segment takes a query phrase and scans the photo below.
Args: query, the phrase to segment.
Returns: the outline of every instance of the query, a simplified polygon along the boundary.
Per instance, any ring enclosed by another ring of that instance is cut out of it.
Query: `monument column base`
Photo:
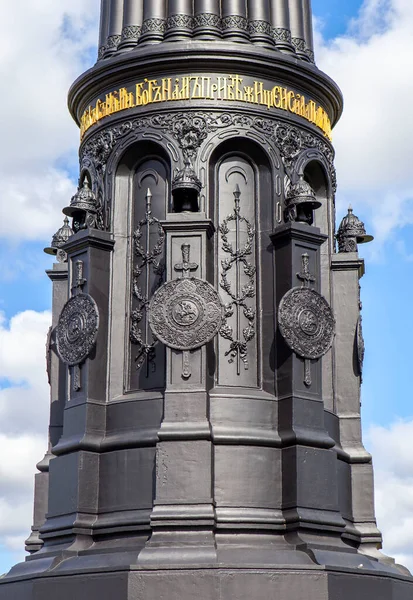
[[[74,600],[92,600],[96,598],[104,600],[152,600],[157,597],[166,600],[184,600],[196,597],[205,600],[266,600],[272,597],[278,600],[360,600],[370,599],[411,600],[413,592],[413,583],[410,578],[365,570],[333,569],[312,567],[304,568],[250,568],[242,569],[218,567],[211,569],[200,569],[126,570],[101,571],[97,569],[87,573],[73,572],[64,562],[46,577],[21,580],[8,583],[3,581],[0,587],[0,600],[26,600],[31,597],[46,600]]]

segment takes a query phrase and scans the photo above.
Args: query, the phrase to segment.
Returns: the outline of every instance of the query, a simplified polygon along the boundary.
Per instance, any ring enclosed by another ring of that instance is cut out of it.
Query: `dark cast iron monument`
[[[53,321],[47,344],[47,365],[51,390],[49,445],[36,474],[34,524],[26,545],[29,555],[0,581],[0,600],[193,600],[323,600],[412,600],[413,580],[407,571],[380,552],[382,540],[374,515],[372,462],[361,441],[360,390],[364,352],[359,282],[365,267],[358,255],[358,244],[371,239],[351,209],[336,233],[334,201],[336,182],[331,132],[342,111],[340,90],[314,63],[310,0],[102,0],[99,57],[96,65],[74,82],[69,95],[69,108],[81,131],[79,189],[63,212],[67,217],[46,250],[58,259],[48,274],[53,286]]]

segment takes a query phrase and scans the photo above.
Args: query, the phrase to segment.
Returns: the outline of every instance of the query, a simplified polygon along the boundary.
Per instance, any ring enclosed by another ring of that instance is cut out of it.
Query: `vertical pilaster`
[[[121,40],[123,20],[123,16],[124,0],[110,0],[108,15],[108,35],[106,43],[106,48],[104,54],[104,58],[111,56],[116,52]]]
[[[47,366],[50,388],[50,410],[48,448],[44,458],[37,464],[37,468],[40,472],[35,475],[34,506],[34,515],[31,535],[26,542],[26,550],[31,553],[35,552],[41,548],[43,543],[39,536],[39,530],[45,521],[48,510],[49,466],[53,457],[51,449],[58,441],[62,433],[63,425],[63,413],[66,401],[67,385],[67,368],[60,360],[56,352],[55,331],[59,315],[68,298],[68,263],[55,263],[52,270],[47,270],[47,274],[52,283],[52,322],[47,345]]]
[[[360,406],[360,385],[363,344],[360,320],[359,279],[364,273],[364,262],[360,260],[356,252],[335,254],[332,260],[334,307],[336,323],[335,356],[335,397],[336,411],[339,418],[340,444],[345,453],[345,463],[342,467],[342,498],[348,498],[347,504],[343,505],[342,511],[347,523],[346,535],[360,544],[360,551],[377,557],[384,557],[377,551],[381,548],[382,538],[376,525],[374,505],[373,471],[371,455],[365,450],[362,441]],[[351,490],[350,497],[344,493],[345,488]]]
[[[272,30],[272,34],[277,48],[282,51],[291,53],[294,52],[291,39],[290,21],[288,0],[270,0]]]
[[[297,532],[301,539],[310,544],[328,533],[339,544],[344,522],[339,511],[338,496],[337,457],[334,447],[335,443],[326,431],[321,381],[321,360],[302,359],[286,342],[278,328],[277,335],[277,373],[279,432],[283,448],[282,471],[283,508],[288,530]],[[276,280],[276,305],[280,311],[280,302],[292,288],[306,287],[319,293],[320,287],[320,247],[327,238],[319,229],[300,223],[291,223],[277,228],[271,237],[275,248]],[[320,319],[304,302],[297,314],[301,314],[303,331],[312,331],[310,323],[318,323],[317,327],[322,327]],[[295,334],[301,340],[302,334],[301,325],[290,324]]]
[[[273,46],[274,42],[272,36],[270,5],[269,0],[262,0],[258,3],[257,0],[248,0],[248,13],[250,38],[253,43],[266,46]]]
[[[221,21],[220,0],[194,0],[194,36],[205,39],[221,38]]]
[[[119,50],[126,50],[135,47],[138,43],[141,32],[143,17],[143,0],[125,0],[123,18],[122,36],[120,45],[119,46]]]
[[[140,563],[147,564],[165,560],[169,563],[186,561],[204,564],[216,562],[216,555],[213,533],[215,518],[212,494],[212,448],[207,393],[208,353],[205,345],[188,353],[167,348],[167,381],[165,394],[164,418],[158,434],[156,461],[156,492],[153,511],[151,517],[152,537],[139,557]],[[183,277],[179,264],[183,262],[183,244],[187,247],[190,258],[189,268],[195,278],[208,279],[207,262],[211,252],[210,238],[213,232],[213,226],[210,220],[200,218],[199,213],[180,213],[172,216],[162,224],[166,233],[167,281]]]
[[[226,0],[221,3],[222,11],[222,25],[223,37],[232,40],[242,42],[249,39],[248,25],[246,0]]]
[[[309,60],[306,51],[305,31],[303,7],[303,0],[288,0],[289,10],[290,26],[292,39],[292,43],[298,56],[303,59]]]
[[[193,12],[193,4],[192,0],[169,0],[168,5],[168,15],[166,25],[165,39],[172,40],[177,39],[181,39],[192,36],[193,25],[194,21]]]
[[[59,314],[58,336],[62,332],[69,353],[83,352],[84,342],[92,332],[96,335],[96,343],[79,364],[69,367],[68,398],[64,411],[63,432],[52,451],[56,457],[50,463],[48,519],[40,531],[45,542],[44,549],[51,552],[51,548],[70,548],[75,541],[83,547],[88,547],[92,542],[92,528],[98,513],[99,471],[99,452],[106,425],[108,331],[111,252],[114,248],[111,234],[93,229],[83,230],[71,237],[63,249],[68,253],[69,273],[69,285],[71,292],[71,308],[69,321],[61,323]],[[98,318],[90,320],[90,310],[84,306],[89,307],[95,303]],[[92,299],[88,303],[85,299],[86,295]],[[80,297],[80,302],[76,302],[76,297]]]
[[[166,3],[162,0],[143,0],[143,19],[140,43],[155,43],[163,41],[166,25]]]

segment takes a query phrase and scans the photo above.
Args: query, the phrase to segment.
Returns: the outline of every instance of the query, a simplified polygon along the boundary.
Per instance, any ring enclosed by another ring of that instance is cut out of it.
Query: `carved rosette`
[[[300,357],[310,360],[318,359],[325,355],[331,347],[335,333],[335,320],[331,309],[324,297],[314,290],[303,287],[295,287],[288,291],[281,300],[278,309],[278,322],[281,334],[289,347]]]
[[[99,325],[99,312],[95,301],[89,294],[80,293],[69,299],[63,308],[56,329],[56,348],[59,356],[63,362],[69,366],[73,366],[81,364],[90,354],[96,343]]]
[[[224,308],[218,293],[208,282],[197,278],[188,278],[186,279],[175,279],[164,284],[156,291],[150,303],[149,310],[149,322],[153,335],[168,347],[178,350],[185,351],[195,350],[212,340],[219,330],[222,324]]]

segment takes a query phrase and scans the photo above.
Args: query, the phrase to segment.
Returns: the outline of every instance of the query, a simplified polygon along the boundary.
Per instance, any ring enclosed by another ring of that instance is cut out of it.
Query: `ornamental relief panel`
[[[216,243],[217,247],[218,282],[221,297],[225,307],[224,314],[225,319],[218,340],[218,384],[251,387],[258,387],[257,308],[257,287],[256,208],[258,204],[256,193],[256,177],[252,166],[243,156],[232,156],[223,160],[218,169],[216,221],[219,226]]]
[[[164,162],[156,158],[152,158],[141,163],[135,174],[133,184],[133,220],[131,240],[131,301],[129,332],[129,390],[151,389],[164,386],[164,376],[165,352],[163,347],[157,343],[149,327],[149,304],[154,293],[165,281],[165,234],[160,222],[165,217],[169,193],[168,188],[169,172]]]
[[[334,151],[330,143],[322,136],[284,121],[238,112],[190,111],[181,111],[134,118],[104,129],[85,139],[80,151],[81,170],[87,168],[95,175],[96,185],[105,208],[105,227],[110,230],[111,193],[110,188],[111,163],[116,160],[117,150],[121,144],[123,149],[138,139],[144,139],[148,134],[159,141],[169,152],[173,162],[183,165],[188,159],[196,170],[202,171],[201,162],[201,149],[207,147],[210,139],[218,132],[236,128],[238,135],[249,137],[254,132],[264,139],[272,152],[281,156],[288,179],[294,178],[297,161],[305,150],[312,149],[320,153],[323,157],[329,173],[333,193],[336,188],[336,175],[334,165]],[[175,148],[179,149],[180,157],[176,153]]]

